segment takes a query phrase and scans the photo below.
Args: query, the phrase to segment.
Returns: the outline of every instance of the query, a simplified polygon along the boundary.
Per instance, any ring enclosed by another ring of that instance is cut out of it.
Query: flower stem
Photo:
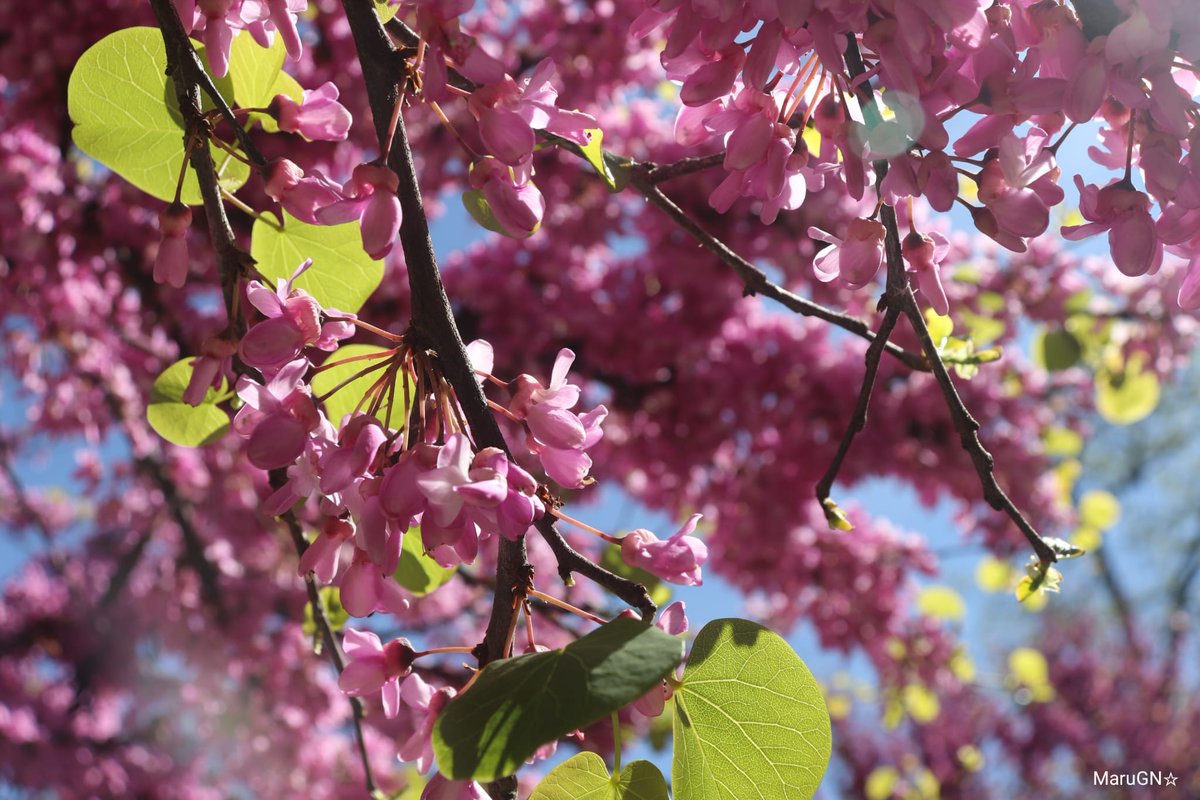
[[[621,539],[601,531],[594,527],[567,515],[558,509],[551,508],[548,512],[552,515],[587,532],[591,533],[608,542],[615,544],[619,544]]]
[[[568,603],[536,590],[529,590],[528,595],[575,614],[593,622],[600,624],[608,624],[606,620]]]

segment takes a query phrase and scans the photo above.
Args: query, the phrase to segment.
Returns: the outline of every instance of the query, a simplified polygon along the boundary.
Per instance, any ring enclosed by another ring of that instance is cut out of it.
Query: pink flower
[[[603,432],[600,426],[609,413],[605,405],[601,405],[578,417],[584,429],[584,439],[577,448],[561,448],[546,444],[531,436],[526,441],[532,451],[538,456],[543,468],[548,476],[557,483],[566,488],[579,488],[585,485],[593,460],[584,452],[599,442],[603,437]]]
[[[209,64],[215,77],[222,78],[227,75],[233,32],[227,17],[240,9],[241,0],[196,0],[204,20],[204,43]]]
[[[356,220],[360,221],[363,249],[374,259],[382,259],[391,251],[401,222],[401,206],[396,194],[399,179],[394,172],[385,166],[361,164],[354,169],[351,180],[343,188],[344,198],[316,210],[315,215],[318,222],[329,225],[340,224]]]
[[[159,214],[159,223],[162,236],[153,266],[153,278],[156,283],[164,283],[179,289],[185,284],[189,267],[186,235],[192,221],[192,212],[187,206],[177,202],[172,202]]]
[[[670,680],[664,680],[632,704],[634,709],[648,717],[657,717],[663,713],[666,701],[670,699],[674,690]],[[669,635],[677,636],[687,632],[689,625],[683,601],[676,601],[667,606],[660,614],[658,619],[654,624]]]
[[[248,438],[247,455],[251,463],[263,470],[282,468],[294,462],[302,453],[310,433],[317,429],[321,423],[321,417],[302,379],[308,368],[307,362],[301,359],[285,364],[265,386],[243,375],[239,379],[236,391],[245,404],[234,418],[233,429]]]
[[[446,704],[457,694],[453,688],[443,688],[435,689],[429,685],[415,673],[401,686],[401,697],[406,704],[415,711],[423,712],[424,717],[417,729],[398,749],[398,758],[402,761],[413,761],[419,772],[425,773],[433,763],[432,730],[438,716]]]
[[[384,645],[375,633],[347,628],[344,633],[344,649],[348,662],[339,677],[338,686],[348,696],[360,696],[381,690],[385,716],[390,719],[396,717],[400,709],[401,693],[401,682],[411,674],[415,654],[408,640],[401,638],[393,640]]]
[[[267,318],[253,325],[239,343],[239,354],[244,362],[270,376],[283,365],[299,356],[306,346],[313,346],[326,351],[336,348],[338,341],[353,335],[353,324],[339,319],[322,322],[323,309],[305,290],[293,288],[295,282],[312,264],[311,259],[306,259],[286,282],[279,281],[273,290],[258,281],[252,281],[247,285],[246,295],[249,302]]]
[[[201,355],[191,361],[192,373],[189,383],[182,396],[184,402],[197,407],[203,402],[210,388],[217,389],[232,371],[232,356],[237,350],[237,344],[225,336],[208,337],[201,345]]]
[[[346,139],[352,120],[350,112],[337,101],[339,95],[337,87],[331,82],[326,82],[316,89],[304,91],[302,102],[297,103],[284,93],[275,97],[271,107],[281,131],[299,134],[308,141],[341,141]]]
[[[702,541],[690,535],[703,515],[694,514],[679,530],[666,541],[661,541],[649,530],[637,529],[626,535],[621,542],[621,554],[627,564],[644,569],[665,581],[682,585],[702,585],[701,567],[708,557],[707,547]]]
[[[527,159],[520,166],[510,167],[491,157],[480,160],[472,165],[468,179],[471,186],[481,191],[496,221],[506,234],[514,238],[525,238],[532,235],[539,227],[545,211],[545,199],[531,179],[531,159]]]
[[[1127,181],[1121,180],[1099,189],[1094,185],[1084,186],[1082,178],[1076,174],[1075,180],[1080,192],[1080,213],[1090,222],[1080,225],[1063,227],[1061,231],[1064,238],[1076,241],[1108,229],[1111,253],[1114,263],[1123,274],[1133,277],[1147,274],[1161,263],[1163,248],[1156,232],[1155,223],[1149,212],[1151,200],[1145,193],[1135,190]]]
[[[873,279],[883,262],[885,230],[882,224],[873,220],[857,218],[849,223],[845,240],[814,227],[809,227],[808,234],[812,239],[834,244],[818,254],[813,263],[817,279],[827,283],[840,276],[846,284],[854,288],[864,286]]]
[[[294,217],[309,224],[319,224],[316,215],[317,210],[343,200],[342,187],[314,169],[309,176],[296,164],[286,159],[276,159],[269,163],[264,171],[265,192]]]
[[[330,584],[337,574],[342,546],[352,538],[355,532],[355,526],[353,520],[330,517],[325,520],[318,535],[301,556],[298,565],[297,573],[302,576],[311,571],[322,584]]]
[[[524,163],[532,154],[535,141],[534,130],[545,130],[581,145],[588,143],[586,130],[599,127],[598,123],[591,115],[557,109],[557,92],[552,83],[556,77],[555,65],[547,58],[536,65],[529,77],[518,83],[506,74],[502,80],[477,87],[468,100],[468,108],[478,121],[481,139],[490,152],[503,163],[514,166]]]
[[[320,479],[320,489],[323,494],[330,495],[344,491],[367,476],[380,449],[384,444],[387,437],[378,420],[371,416],[361,413],[355,416],[350,416],[340,430],[338,446],[325,451],[319,463]]]
[[[342,577],[340,585],[340,598],[344,608],[351,616],[366,617],[378,610],[394,614],[402,613],[409,608],[409,600],[403,589],[388,575],[384,575],[379,566],[373,562],[364,550],[356,549],[351,565]]]
[[[939,232],[924,234],[912,231],[905,238],[902,244],[902,255],[916,275],[918,286],[932,307],[938,314],[945,315],[949,313],[948,302],[940,279],[939,268],[949,250],[949,240]]]

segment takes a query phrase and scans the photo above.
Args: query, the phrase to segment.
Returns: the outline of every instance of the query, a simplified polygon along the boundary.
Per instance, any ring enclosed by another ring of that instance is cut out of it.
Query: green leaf
[[[191,358],[186,358],[175,363],[166,369],[154,382],[147,411],[147,419],[152,428],[167,441],[180,446],[196,447],[213,442],[225,434],[229,427],[230,422],[227,412],[215,405],[215,400],[227,390],[223,384],[219,391],[210,388],[201,404],[194,407],[181,400],[192,376]]]
[[[847,516],[832,498],[825,498],[822,502],[822,506],[826,521],[832,531],[850,531],[855,528]]]
[[[311,225],[285,214],[282,230],[264,218],[255,221],[252,232],[251,255],[257,262],[258,271],[269,279],[286,281],[306,258],[313,258],[313,266],[296,281],[295,286],[306,290],[324,307],[351,313],[357,312],[378,286],[383,277],[383,263],[370,258],[362,248],[359,225],[353,222],[331,226]]]
[[[603,141],[604,135],[601,128],[593,128],[585,131],[589,138],[588,143],[580,147],[583,155],[613,192],[618,190],[616,179],[607,162],[603,148]]]
[[[364,344],[352,344],[341,346],[328,357],[328,362],[349,361],[313,374],[311,382],[314,396],[321,397],[365,369],[377,368],[373,371],[352,380],[323,401],[326,416],[335,426],[339,425],[345,415],[351,413],[358,407],[365,412],[368,403],[363,401],[364,395],[376,382],[388,367],[379,367],[385,362],[384,358],[347,361],[366,355],[388,353],[388,348]],[[376,415],[381,422],[388,421],[391,428],[403,428],[406,422],[404,403],[406,378],[401,374],[397,374],[394,380],[394,407],[389,421],[388,414],[390,405],[386,395]]]
[[[830,720],[819,684],[789,645],[774,632],[744,619],[719,619],[701,629],[689,657],[682,684],[673,695],[675,710],[675,747],[672,776],[676,800],[798,800],[813,796],[827,767],[831,750]]]
[[[1130,363],[1124,371],[1114,372],[1104,369],[1099,370],[1095,377],[1095,400],[1097,409],[1103,418],[1115,425],[1128,425],[1139,421],[1150,415],[1157,406],[1160,395],[1159,379],[1152,373],[1140,371],[1140,365]]]
[[[1057,426],[1046,429],[1042,435],[1045,453],[1051,456],[1069,457],[1077,455],[1083,450],[1084,442],[1083,437],[1078,433],[1067,428]]]
[[[632,762],[625,767],[617,778],[611,776],[603,759],[595,752],[583,752],[565,761],[549,773],[530,795],[529,800],[668,800],[667,786],[663,776],[656,766],[649,762],[640,760]]]
[[[619,545],[612,545],[603,550],[600,565],[612,573],[641,584],[645,587],[651,599],[657,606],[662,607],[669,603],[672,596],[671,587],[656,576],[640,568],[628,565],[621,556],[621,549]]]
[[[397,15],[399,8],[399,0],[395,0],[390,3],[386,0],[374,0],[375,9],[381,23],[386,23],[392,19]]]
[[[433,744],[440,771],[449,778],[487,781],[515,772],[538,747],[611,714],[646,693],[666,677],[682,658],[683,642],[648,623],[620,617],[561,649],[489,663],[479,674],[471,688],[448,704],[434,727]]]
[[[157,28],[135,27],[116,31],[93,45],[80,57],[71,74],[68,86],[68,112],[75,125],[72,134],[78,148],[140,189],[164,202],[174,198],[184,155],[182,118],[173,86],[165,75],[166,57],[161,33]],[[223,188],[233,193],[247,181],[250,167],[210,144]],[[181,201],[192,206],[202,202],[196,177],[189,168],[184,178]]]
[[[1102,530],[1106,530],[1114,526],[1120,518],[1121,506],[1119,500],[1109,492],[1097,490],[1088,492],[1082,496],[1079,506],[1079,515],[1081,524],[1093,527]]]
[[[924,615],[937,619],[960,621],[965,617],[966,607],[961,595],[950,586],[928,586],[918,594],[917,603],[919,611]]]
[[[262,48],[248,32],[243,31],[234,37],[231,47],[228,76],[232,84],[232,99],[237,106],[243,108],[259,108],[268,106],[276,94],[275,86],[286,56],[285,48],[282,36],[276,36],[271,48]]]
[[[926,309],[924,314],[930,336],[934,344],[940,349],[945,339],[951,335],[953,331],[953,320],[948,316],[939,314],[931,309]]]
[[[443,567],[423,551],[423,546],[419,527],[409,528],[403,539],[400,560],[394,577],[402,586],[416,596],[426,595],[443,585],[455,574],[456,569]]]
[[[1077,364],[1083,353],[1082,345],[1070,331],[1063,329],[1041,332],[1035,336],[1033,346],[1034,361],[1050,372],[1065,370]]]

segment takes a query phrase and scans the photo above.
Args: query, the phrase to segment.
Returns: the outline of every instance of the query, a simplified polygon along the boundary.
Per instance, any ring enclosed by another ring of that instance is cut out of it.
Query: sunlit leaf
[[[747,620],[721,619],[708,623],[700,632],[690,654],[681,687],[673,694],[675,710],[675,748],[672,777],[675,800],[802,800],[813,796],[827,767],[831,750],[830,718],[818,683],[787,642],[771,631]]]
[[[656,766],[646,761],[630,762],[614,780],[603,759],[595,752],[583,752],[567,760],[551,771],[538,785],[530,796],[528,800],[668,800],[666,780]]]
[[[215,441],[226,433],[230,424],[230,419],[226,411],[214,403],[228,389],[224,385],[217,390],[210,388],[201,404],[195,407],[183,401],[183,396],[192,376],[192,358],[187,358],[170,365],[154,382],[146,412],[148,422],[158,434],[171,443],[187,447],[198,447]]]
[[[400,560],[394,576],[398,583],[414,595],[421,596],[428,594],[445,584],[456,573],[456,569],[443,567],[430,556],[424,553],[419,526],[408,530],[403,539]]]
[[[143,191],[166,202],[174,198],[184,157],[183,124],[173,85],[166,75],[166,55],[161,32],[157,28],[135,27],[115,31],[92,46],[78,59],[68,82],[68,112],[75,126],[71,134],[79,149]],[[211,145],[222,188],[232,192],[243,186],[249,175],[249,166]],[[181,200],[191,206],[202,202],[197,179],[189,167],[184,177]]]
[[[353,222],[334,226],[310,225],[285,213],[282,229],[262,218],[255,221],[252,233],[251,254],[257,262],[257,270],[272,281],[287,280],[305,259],[312,258],[313,264],[297,281],[295,286],[307,290],[323,307],[351,313],[357,312],[382,281],[384,262],[371,259],[362,248],[359,225]]]

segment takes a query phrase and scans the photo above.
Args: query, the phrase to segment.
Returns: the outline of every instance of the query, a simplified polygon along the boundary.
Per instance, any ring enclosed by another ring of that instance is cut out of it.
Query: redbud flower
[[[233,0],[196,0],[205,20],[204,33],[204,43],[209,64],[215,77],[222,78],[227,75],[233,33],[226,16],[241,6],[241,0],[236,0],[236,7]]]
[[[885,230],[882,224],[873,220],[858,218],[849,223],[845,240],[812,226],[807,230],[810,238],[836,245],[822,251],[815,258],[813,264],[818,280],[829,282],[840,276],[846,284],[854,288],[864,286],[873,279],[883,262]]]
[[[304,91],[302,101],[298,103],[284,93],[275,97],[271,107],[281,131],[297,134],[310,141],[341,141],[346,139],[352,122],[352,117],[349,111],[337,101],[339,95],[337,87],[331,82],[326,82],[316,89]]]
[[[391,251],[401,222],[401,206],[396,194],[398,186],[398,177],[389,167],[370,164],[361,164],[354,169],[351,180],[343,187],[344,198],[316,210],[315,216],[321,224],[340,224],[356,220],[360,222],[363,248],[372,259],[382,259]]]
[[[545,200],[531,179],[531,161],[527,159],[521,166],[509,167],[494,158],[484,158],[472,165],[468,180],[472,187],[482,192],[495,219],[508,235],[517,238],[525,238],[532,235],[538,229],[545,211]]]
[[[949,250],[949,240],[939,232],[924,234],[913,231],[906,236],[902,244],[902,255],[916,275],[918,286],[932,307],[938,314],[945,315],[949,313],[948,302],[940,278],[939,269]]]
[[[321,417],[302,379],[308,368],[307,360],[299,359],[283,366],[265,386],[243,375],[239,379],[236,391],[245,404],[234,418],[233,426],[236,431],[249,438],[247,453],[250,462],[261,469],[270,470],[287,466],[296,460],[304,450],[309,434],[321,425]]]
[[[264,176],[266,194],[283,206],[284,210],[296,218],[310,224],[319,224],[316,215],[317,210],[343,200],[342,187],[314,169],[308,176],[299,166],[287,159],[275,159],[267,165]]]
[[[1162,245],[1156,232],[1154,221],[1149,212],[1151,200],[1145,193],[1134,190],[1127,181],[1121,180],[1100,189],[1093,185],[1084,186],[1081,176],[1075,175],[1075,181],[1080,191],[1080,212],[1089,222],[1081,225],[1065,226],[1060,230],[1064,238],[1074,241],[1108,230],[1111,253],[1114,263],[1123,274],[1134,277],[1146,274],[1161,263]]]
[[[632,704],[634,709],[648,717],[657,717],[663,713],[666,701],[670,699],[674,690],[669,681],[664,680]],[[669,635],[677,636],[687,632],[689,625],[683,601],[675,601],[662,610],[658,619],[654,624]]]
[[[297,572],[301,577],[311,571],[323,585],[332,582],[337,573],[342,547],[355,534],[355,526],[352,520],[331,517],[326,519],[315,539],[300,557]]]
[[[340,585],[340,598],[344,608],[352,616],[365,618],[379,609],[393,614],[401,614],[409,608],[409,600],[401,586],[382,573],[379,565],[375,564],[364,550],[356,549],[351,565],[342,577]]]
[[[396,717],[400,709],[401,691],[401,682],[411,674],[415,653],[407,639],[398,638],[383,645],[376,633],[346,628],[343,647],[348,661],[338,680],[339,688],[348,696],[360,696],[381,690],[385,716],[390,719]]]
[[[188,252],[186,240],[186,234],[192,222],[192,211],[180,202],[172,202],[159,214],[159,225],[163,237],[160,243],[153,267],[153,279],[158,283],[164,283],[179,289],[185,284],[188,271]]]
[[[701,567],[708,557],[707,546],[699,539],[690,535],[703,515],[694,514],[679,530],[666,541],[661,541],[649,530],[637,529],[626,535],[621,542],[621,555],[627,564],[644,569],[665,581],[682,585],[702,585]]]
[[[428,684],[417,674],[413,674],[401,686],[401,698],[413,710],[424,713],[424,717],[417,729],[398,749],[398,758],[402,761],[414,761],[418,772],[425,773],[433,763],[432,731],[438,716],[447,703],[456,695],[455,689],[449,687],[435,689]]]
[[[206,338],[201,347],[201,355],[191,361],[192,373],[189,383],[182,396],[184,402],[194,406],[200,405],[204,400],[209,389],[219,387],[222,381],[232,370],[232,356],[237,350],[237,344],[223,335]]]
[[[527,79],[517,82],[507,75],[500,81],[481,86],[474,91],[468,101],[468,108],[478,121],[481,139],[490,152],[503,163],[514,166],[521,164],[531,156],[535,142],[534,129],[549,131],[581,145],[589,141],[585,130],[598,127],[597,121],[589,115],[556,108],[557,92],[552,83],[557,76],[554,63],[547,58],[537,64]]]

